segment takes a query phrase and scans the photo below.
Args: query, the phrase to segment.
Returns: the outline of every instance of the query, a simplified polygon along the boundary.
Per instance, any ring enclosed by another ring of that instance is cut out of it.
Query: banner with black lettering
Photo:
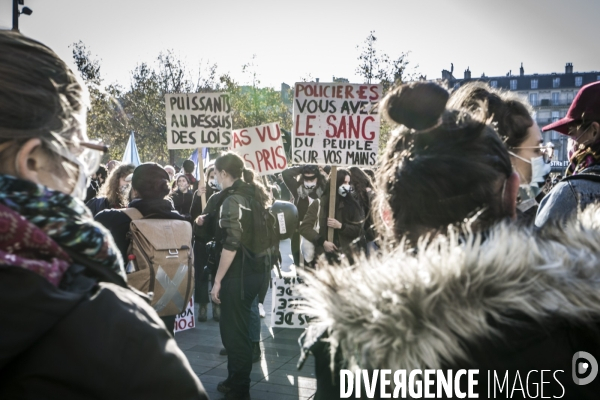
[[[382,95],[382,86],[374,84],[315,83],[295,83],[294,96],[294,125],[292,141],[292,159],[294,164],[313,164],[339,166],[374,166],[377,161],[380,127],[380,118],[378,112],[378,105]]]
[[[296,312],[297,303],[301,298],[298,294],[298,288],[300,284],[295,276],[284,277],[282,278],[276,277],[272,278],[272,302],[271,327],[288,328],[305,328],[309,322],[309,318],[303,314]]]
[[[228,93],[198,93],[192,94],[185,93],[181,94],[165,94],[167,142],[168,149],[192,149],[208,147],[227,147],[231,145],[232,117],[232,112]]]
[[[284,149],[280,127],[278,123],[272,123],[263,125],[232,131],[232,143],[228,149],[240,155],[245,161],[247,167],[252,169],[259,175],[269,175],[284,171],[287,166],[287,160]]]
[[[180,314],[176,316],[174,332],[184,331],[185,330],[192,329],[195,327],[194,306],[194,300],[192,295],[185,310]]]

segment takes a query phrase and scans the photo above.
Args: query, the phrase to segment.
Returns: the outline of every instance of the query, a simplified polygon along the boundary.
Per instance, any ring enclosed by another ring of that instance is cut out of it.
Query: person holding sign
[[[319,199],[325,192],[327,185],[327,178],[325,174],[321,172],[320,168],[315,165],[301,165],[303,166],[290,167],[283,171],[282,176],[284,182],[293,198],[293,204],[297,207],[299,221],[303,221],[309,206],[315,199]],[[292,251],[295,265],[299,265],[299,261],[300,237],[296,232],[292,238]]]
[[[300,226],[299,231],[301,235],[315,246],[315,252],[316,256],[325,252],[329,261],[338,263],[340,254],[352,261],[352,253],[366,250],[366,243],[363,226],[365,221],[365,215],[361,206],[357,200],[355,192],[351,182],[351,174],[347,169],[338,168],[337,173],[335,203],[335,218],[328,217],[329,201],[330,196],[327,189],[321,199],[312,202]],[[334,228],[333,242],[326,241],[328,228]],[[319,221],[319,231],[315,229],[317,217]]]

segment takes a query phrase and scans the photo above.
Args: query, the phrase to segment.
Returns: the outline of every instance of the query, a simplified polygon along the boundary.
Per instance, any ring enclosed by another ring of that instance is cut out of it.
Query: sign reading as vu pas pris
[[[293,162],[299,164],[324,164],[340,166],[371,166],[376,164],[379,140],[380,119],[377,111],[382,92],[382,85],[370,84],[321,83],[296,83],[294,92]]]
[[[232,142],[229,149],[242,157],[245,161],[247,167],[252,169],[259,175],[268,175],[281,172],[287,167],[287,160],[283,146],[281,131],[278,123],[272,123],[263,125],[232,131]]]
[[[165,94],[167,142],[168,149],[191,149],[207,147],[226,147],[231,145],[232,117],[232,112],[228,93],[198,93],[194,94]]]

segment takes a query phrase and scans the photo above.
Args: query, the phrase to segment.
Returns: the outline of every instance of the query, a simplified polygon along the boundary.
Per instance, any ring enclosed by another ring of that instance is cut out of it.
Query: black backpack
[[[217,204],[218,210],[228,196],[235,194],[241,195],[249,201],[250,205],[252,221],[252,230],[244,232],[242,239],[243,260],[249,258],[256,267],[267,272],[274,266],[276,266],[281,276],[279,269],[281,258],[279,250],[280,236],[280,231],[278,221],[273,214],[270,207],[265,207],[253,197],[248,196],[233,189],[227,189],[221,196]],[[216,241],[220,243],[220,238]]]

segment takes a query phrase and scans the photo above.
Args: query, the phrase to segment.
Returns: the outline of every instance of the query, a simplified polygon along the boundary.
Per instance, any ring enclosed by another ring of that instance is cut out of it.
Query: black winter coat
[[[175,342],[156,313],[141,296],[128,289],[120,277],[107,270],[101,280],[86,267],[74,263],[66,273],[58,289],[39,275],[19,267],[3,266],[0,270],[0,388],[0,399],[208,399],[203,387]],[[114,275],[113,279],[106,279],[106,275]]]
[[[175,210],[182,215],[187,216],[191,215],[191,210],[192,202],[194,195],[192,191],[188,190],[185,194],[178,190],[177,190],[171,194],[171,199]]]

